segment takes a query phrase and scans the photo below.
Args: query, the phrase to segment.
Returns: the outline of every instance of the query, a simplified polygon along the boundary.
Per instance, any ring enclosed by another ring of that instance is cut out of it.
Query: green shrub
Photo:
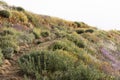
[[[93,67],[90,67],[86,65],[82,62],[81,62],[76,58],[78,57],[76,57],[71,54],[69,54],[69,52],[61,50],[58,50],[54,51],[32,51],[30,54],[24,55],[20,58],[18,62],[21,69],[21,70],[29,76],[28,74],[29,74],[35,77],[35,80],[40,80],[44,79],[49,80],[115,80],[113,79],[108,78],[108,75],[105,74]]]
[[[25,14],[27,17],[28,21],[32,23],[35,27],[39,27],[40,25],[39,20],[37,16],[32,14],[33,13],[25,12]]]
[[[3,28],[0,32],[0,49],[1,47],[2,51],[6,51],[7,50],[8,51],[11,47],[13,50],[14,51],[18,51],[19,49],[18,43],[17,39],[19,32],[12,28]]]
[[[50,80],[114,80],[114,78],[109,78],[109,76],[96,69],[85,66],[87,65],[81,64],[79,65],[75,68],[70,68],[68,71],[64,72],[58,71],[53,74]]]
[[[14,54],[14,49],[10,47],[8,47],[4,49],[3,48],[2,52],[5,58],[10,59]]]
[[[20,34],[19,33],[18,40],[19,44],[23,43],[24,44],[28,43],[32,43],[35,38],[35,37],[32,33],[28,33],[24,32]]]
[[[99,37],[95,35],[97,34],[85,33],[81,35],[83,36],[81,37],[83,37],[87,40],[91,42],[96,44],[96,42],[97,44],[99,40],[100,41],[102,37],[103,37],[105,36]],[[108,38],[107,37],[107,39],[108,39]]]
[[[107,76],[105,74],[93,68],[88,67],[83,64],[81,64],[75,68],[71,69],[68,71],[68,75],[70,78],[70,80],[105,80],[103,79]],[[104,79],[107,80],[109,79]]]
[[[60,31],[68,31],[69,28],[66,26],[56,26],[55,28],[59,30]]]
[[[95,31],[92,29],[89,29],[85,30],[85,32],[93,33]]]
[[[67,53],[66,51],[58,50],[56,51],[52,53],[54,54],[49,53],[51,54],[47,56],[49,56],[48,59],[49,61],[47,65],[48,65],[47,69],[53,72],[58,71],[66,71],[70,68],[68,67],[72,67],[73,66],[74,58]]]
[[[9,35],[14,35],[14,32],[13,32],[9,30],[2,30],[4,31],[0,31],[0,35],[2,36]]]
[[[78,26],[76,27],[81,27],[81,26],[80,22],[73,22]]]
[[[54,73],[56,71],[66,71],[70,68],[69,67],[73,66],[74,58],[66,53],[67,52],[61,51],[54,51],[56,52],[50,51],[34,51],[32,52],[28,55],[26,55],[22,56],[19,60],[19,65],[22,71],[28,74],[33,74],[33,75],[37,72],[41,75],[42,75],[44,71],[51,72],[49,73]]]
[[[41,34],[42,37],[47,37],[51,34],[47,31],[42,31]]]
[[[61,39],[63,40],[58,40],[54,42],[54,43],[49,46],[48,45],[48,49],[53,51],[60,50],[67,51],[72,54],[77,55],[79,55],[81,51],[74,43],[66,39]]]
[[[5,18],[9,18],[10,16],[10,12],[6,10],[0,10],[0,16]]]
[[[58,38],[64,38],[67,34],[65,30],[60,30],[57,28],[53,29],[55,30],[54,33],[57,39]]]
[[[85,33],[84,32],[84,30],[82,29],[80,29],[75,31],[79,34]]]
[[[19,31],[15,30],[14,28],[8,27],[4,27],[0,32],[2,34],[4,34],[0,36],[10,35],[13,36],[19,34]]]
[[[85,43],[83,38],[80,36],[76,34],[69,34],[68,36],[67,34],[67,39],[73,42],[74,44],[75,42],[75,46],[76,45],[80,48],[84,48],[85,47]]]
[[[21,11],[26,11],[21,7],[16,7],[16,10]]]
[[[15,49],[13,50],[17,50],[18,46],[17,42],[14,36],[7,35],[5,36],[0,36],[0,48],[2,49],[6,49],[4,48],[11,47]]]
[[[71,80],[70,77],[67,72],[57,71],[55,72],[51,75],[50,76],[50,80]]]
[[[69,47],[67,43],[62,41],[57,41],[55,42],[51,45],[48,47],[54,51],[60,49],[64,50],[68,50]]]

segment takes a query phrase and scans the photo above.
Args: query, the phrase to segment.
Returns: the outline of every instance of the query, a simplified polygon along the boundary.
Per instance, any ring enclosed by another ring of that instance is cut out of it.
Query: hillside
[[[114,30],[108,31],[100,30],[94,27],[88,25],[83,22],[79,22],[67,21],[59,18],[36,14],[31,12],[27,11],[20,7],[11,6],[7,5],[7,3],[0,1],[0,80],[120,80],[120,31]]]

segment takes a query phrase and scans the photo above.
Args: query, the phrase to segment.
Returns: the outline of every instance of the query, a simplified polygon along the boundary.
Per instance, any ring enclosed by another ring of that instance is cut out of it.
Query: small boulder
[[[5,65],[9,65],[10,67],[11,63],[8,61],[10,60],[5,59],[4,62]]]

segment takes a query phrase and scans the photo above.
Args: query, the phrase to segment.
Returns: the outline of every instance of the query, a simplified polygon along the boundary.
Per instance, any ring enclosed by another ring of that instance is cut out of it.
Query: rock
[[[24,44],[26,45],[24,46],[28,48],[30,46],[28,44]]]
[[[5,71],[1,69],[0,70],[0,75],[4,75],[5,73]]]
[[[5,65],[7,65],[11,66],[11,62],[10,64],[9,60],[5,59],[4,62]]]

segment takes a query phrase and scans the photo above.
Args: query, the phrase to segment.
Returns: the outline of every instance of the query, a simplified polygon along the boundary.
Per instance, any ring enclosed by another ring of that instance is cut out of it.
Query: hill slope
[[[40,15],[29,12],[20,7],[16,7],[7,5],[5,2],[0,2],[0,66],[0,80],[119,80],[120,78],[120,39],[120,31],[114,30],[109,31],[99,30],[86,24],[83,22],[76,22],[68,21],[54,17],[52,17],[44,15]]]

